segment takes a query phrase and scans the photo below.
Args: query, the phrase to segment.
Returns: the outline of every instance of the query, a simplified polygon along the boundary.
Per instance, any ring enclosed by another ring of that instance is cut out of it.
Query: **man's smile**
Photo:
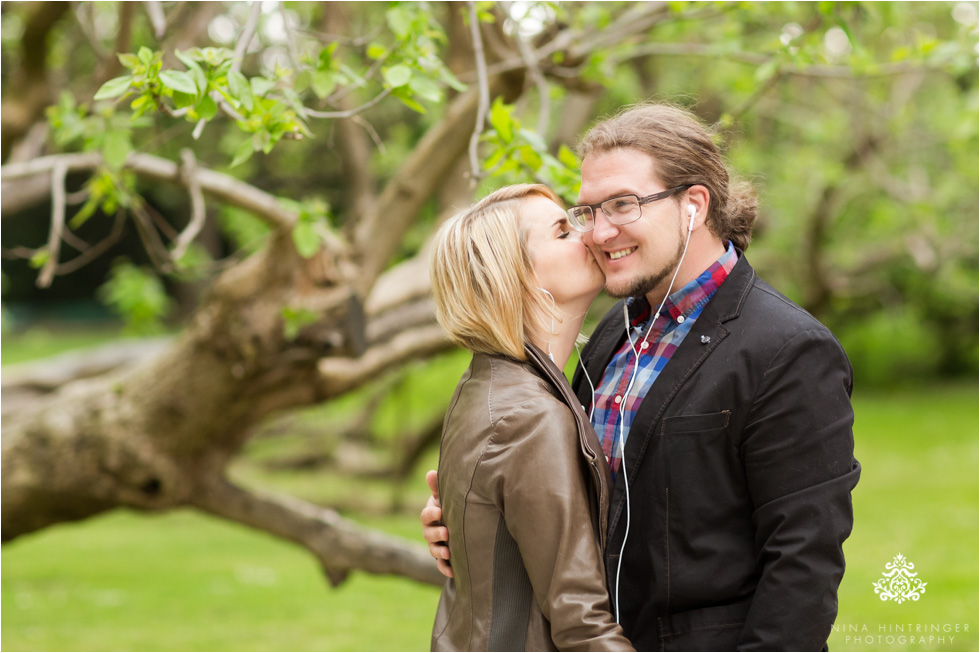
[[[638,248],[634,246],[629,248],[622,249],[610,252],[606,252],[607,258],[611,260],[617,260],[622,258],[634,252]]]

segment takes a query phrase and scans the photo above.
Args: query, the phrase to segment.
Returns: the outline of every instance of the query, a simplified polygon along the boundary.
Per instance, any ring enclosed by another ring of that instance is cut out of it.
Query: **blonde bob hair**
[[[526,360],[524,346],[534,334],[550,334],[552,321],[561,319],[551,298],[539,288],[527,243],[527,221],[521,212],[523,200],[533,196],[544,196],[563,208],[560,198],[548,187],[540,184],[522,184],[509,186],[495,191],[470,208],[456,215],[441,226],[434,239],[430,268],[437,320],[452,342],[472,352],[506,356],[519,360]]]

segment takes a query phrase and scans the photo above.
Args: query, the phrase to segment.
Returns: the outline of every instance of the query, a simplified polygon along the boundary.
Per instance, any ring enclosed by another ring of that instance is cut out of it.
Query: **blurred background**
[[[442,219],[493,189],[517,181],[543,180],[574,201],[578,185],[575,140],[596,120],[638,100],[668,101],[689,108],[714,129],[732,170],[760,192],[760,216],[748,257],[762,277],[831,327],[855,367],[855,454],[863,466],[831,650],[977,650],[978,645],[978,7],[976,3],[270,2],[5,2],[2,6],[2,139],[3,649],[8,650],[427,650],[440,583],[422,542],[418,514],[427,497],[424,471],[436,467],[442,415],[469,356],[448,346],[434,324],[425,263],[427,240]],[[927,585],[918,601],[883,601],[872,587],[901,553]],[[589,331],[612,302],[600,297],[586,326]]]

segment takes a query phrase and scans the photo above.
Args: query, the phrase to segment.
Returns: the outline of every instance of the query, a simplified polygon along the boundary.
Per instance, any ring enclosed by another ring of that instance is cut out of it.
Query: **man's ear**
[[[693,225],[691,230],[697,230],[704,225],[707,217],[711,199],[708,189],[704,186],[700,185],[694,185],[688,189],[682,202],[683,214],[686,219],[690,218],[688,206],[693,206],[695,210]]]

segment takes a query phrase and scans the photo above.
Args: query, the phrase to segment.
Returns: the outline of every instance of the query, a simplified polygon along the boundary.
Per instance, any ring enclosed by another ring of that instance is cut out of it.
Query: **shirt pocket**
[[[661,435],[667,435],[687,433],[695,434],[699,432],[706,432],[725,428],[730,424],[731,410],[724,410],[720,412],[696,415],[689,415],[670,417],[664,419],[661,424]]]

